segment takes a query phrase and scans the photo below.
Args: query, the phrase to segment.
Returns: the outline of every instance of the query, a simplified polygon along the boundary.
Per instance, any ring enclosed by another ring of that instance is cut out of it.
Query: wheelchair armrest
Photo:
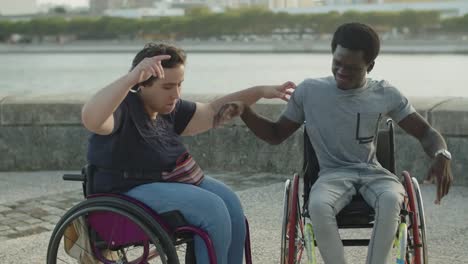
[[[63,174],[62,178],[64,179],[62,180],[69,181],[81,181],[81,182],[85,180],[85,179],[84,175],[80,174]]]

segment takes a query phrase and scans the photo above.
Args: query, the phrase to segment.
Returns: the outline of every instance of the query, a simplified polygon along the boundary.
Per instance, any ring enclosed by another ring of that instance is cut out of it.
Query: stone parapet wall
[[[79,170],[85,162],[88,133],[81,125],[80,112],[82,105],[87,100],[87,95],[67,95],[15,97],[0,94],[0,171],[61,170]],[[211,170],[284,173],[286,177],[301,169],[302,161],[302,132],[299,131],[279,146],[271,146],[255,137],[239,119],[226,126],[192,137],[186,137],[185,141],[193,155],[203,168]],[[455,179],[455,184],[468,186],[468,135],[468,98],[449,97],[441,98],[419,98],[409,98],[417,110],[439,131],[443,134],[453,155],[453,168]],[[397,171],[407,170],[420,179],[424,177],[431,161],[424,153],[418,141],[396,129],[396,149]],[[263,115],[272,119],[278,118],[284,108],[284,102],[273,100],[262,100],[253,107]],[[209,101],[220,95],[187,95],[183,98],[196,101]]]

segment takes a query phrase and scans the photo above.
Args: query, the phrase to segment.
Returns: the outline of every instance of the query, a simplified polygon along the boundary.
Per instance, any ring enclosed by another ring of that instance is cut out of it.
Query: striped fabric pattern
[[[165,181],[170,182],[177,182],[197,185],[201,182],[204,177],[204,174],[200,166],[196,162],[191,155],[187,151],[177,160],[175,169],[168,173],[163,173],[161,178]]]

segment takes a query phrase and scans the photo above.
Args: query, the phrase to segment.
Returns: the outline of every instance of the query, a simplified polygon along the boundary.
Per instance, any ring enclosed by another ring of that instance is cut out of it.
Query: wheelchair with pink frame
[[[69,253],[70,249],[68,245],[71,244],[81,252],[82,260],[77,263],[129,264],[139,264],[162,263],[176,264],[181,263],[196,264],[193,240],[195,235],[201,237],[207,247],[210,264],[216,264],[216,257],[213,245],[208,234],[202,229],[189,225],[179,211],[172,211],[159,214],[142,203],[130,197],[120,194],[103,193],[99,194],[88,194],[92,175],[92,166],[86,166],[80,174],[69,174],[63,175],[63,180],[82,181],[84,194],[86,199],[69,209],[60,219],[52,233],[48,247],[47,264],[66,263],[76,263],[76,257],[72,258]],[[252,264],[248,223],[246,218],[247,230],[245,245],[245,260],[247,264]],[[80,229],[87,233],[86,240],[77,239],[76,234],[68,230]]]
[[[315,240],[307,206],[311,187],[317,179],[319,170],[317,158],[306,131],[304,129],[304,158],[302,175],[294,174],[293,179],[288,179],[285,184],[284,197],[284,206],[282,226],[281,249],[281,264],[305,263],[312,264],[318,263],[315,255],[317,241]],[[400,210],[400,221],[399,226],[395,233],[393,256],[396,264],[428,264],[428,258],[425,227],[425,218],[422,197],[417,180],[404,170],[401,175],[403,185],[407,194]],[[357,194],[347,206],[336,215],[338,229],[352,229],[373,228],[375,210],[367,204],[361,195]],[[394,141],[394,134],[392,121],[388,120],[386,129],[379,130],[377,140],[377,159],[383,167],[395,174]],[[342,239],[343,246],[368,246],[370,240],[366,238]],[[300,180],[302,176],[303,184],[302,194],[300,194]]]

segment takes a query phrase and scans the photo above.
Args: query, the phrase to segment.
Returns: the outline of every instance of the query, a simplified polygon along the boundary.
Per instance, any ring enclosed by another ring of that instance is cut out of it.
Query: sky
[[[51,4],[62,5],[66,5],[70,6],[75,7],[89,6],[89,1],[87,0],[37,0],[37,4]]]

